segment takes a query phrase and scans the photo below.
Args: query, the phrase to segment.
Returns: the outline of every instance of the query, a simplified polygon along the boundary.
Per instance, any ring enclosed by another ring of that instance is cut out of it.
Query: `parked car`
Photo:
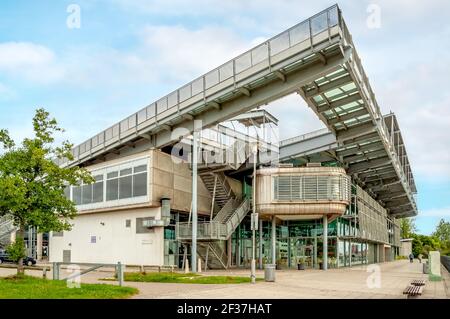
[[[0,264],[6,262],[12,262],[9,256],[5,250],[0,250]],[[34,258],[30,257],[24,257],[23,260],[23,264],[27,266],[33,266],[36,264],[36,260]]]

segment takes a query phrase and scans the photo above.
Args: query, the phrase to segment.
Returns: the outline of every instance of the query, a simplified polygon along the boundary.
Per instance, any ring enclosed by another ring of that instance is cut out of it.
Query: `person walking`
[[[410,263],[413,263],[414,255],[411,253],[410,252],[409,259],[410,259]]]

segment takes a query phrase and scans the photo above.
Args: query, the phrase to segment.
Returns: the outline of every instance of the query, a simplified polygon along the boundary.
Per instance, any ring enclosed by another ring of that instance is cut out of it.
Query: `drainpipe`
[[[263,269],[263,251],[262,247],[263,233],[263,226],[262,221],[263,220],[259,219],[259,269]]]

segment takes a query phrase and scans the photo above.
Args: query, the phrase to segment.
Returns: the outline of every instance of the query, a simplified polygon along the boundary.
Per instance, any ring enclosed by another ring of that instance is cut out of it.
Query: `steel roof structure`
[[[335,134],[328,129],[324,129],[289,139],[280,142],[280,161],[287,161],[295,159],[307,162],[312,161],[337,161],[343,164],[362,188],[367,191],[387,209],[393,217],[408,217],[418,215],[415,199],[416,187],[406,151],[395,114],[391,113],[382,117],[384,129],[388,131],[388,149],[377,132],[360,136],[351,140],[338,141]],[[384,160],[390,153],[394,160]]]
[[[301,95],[334,136],[339,146],[335,155],[346,159],[349,173],[368,185],[373,192],[384,192],[385,202],[391,213],[399,216],[415,214],[417,210],[413,196],[415,186],[400,134],[391,137],[390,133],[399,127],[394,117],[383,118],[339,7],[334,5],[272,38],[190,82],[103,131],[73,149],[74,161],[59,161],[59,165],[89,165],[104,158],[105,154],[118,152],[146,139],[148,148],[161,148],[177,142],[194,131],[210,127],[295,92]],[[389,198],[389,192],[396,192],[400,187],[406,196]]]

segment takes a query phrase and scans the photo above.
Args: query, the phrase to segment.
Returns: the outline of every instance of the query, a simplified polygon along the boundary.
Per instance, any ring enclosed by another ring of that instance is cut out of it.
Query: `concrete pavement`
[[[140,293],[133,298],[179,298],[183,299],[196,298],[202,299],[255,298],[259,299],[270,298],[347,298],[351,299],[366,298],[377,298],[403,299],[407,298],[402,293],[405,287],[414,279],[427,279],[427,275],[422,273],[422,266],[417,260],[411,264],[407,259],[379,264],[371,265],[355,266],[351,268],[331,269],[327,271],[315,270],[276,270],[276,282],[258,282],[254,284],[228,284],[224,285],[208,284],[143,283],[125,282],[126,285],[138,288]],[[427,282],[421,298],[450,298],[450,293],[446,287],[450,287],[450,283],[448,273],[446,273],[442,282]],[[82,276],[82,282],[91,283],[104,283],[117,284],[117,282],[111,282],[99,281],[100,278],[110,277],[112,273],[95,271]],[[250,276],[250,270],[235,269],[235,270],[212,271],[202,272],[207,275],[229,275]],[[0,269],[0,277],[15,273],[14,269]],[[43,272],[33,271],[26,271],[31,275],[41,276]],[[263,271],[257,270],[257,277],[264,277]],[[47,278],[52,278],[50,272]],[[60,273],[65,276],[63,269]]]

